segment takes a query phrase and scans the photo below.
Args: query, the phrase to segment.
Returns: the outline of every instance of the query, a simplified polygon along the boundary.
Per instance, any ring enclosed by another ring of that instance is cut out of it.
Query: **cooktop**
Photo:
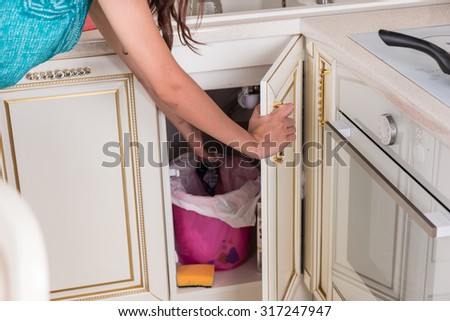
[[[435,60],[426,54],[413,49],[388,46],[382,41],[377,32],[350,35],[351,40],[352,39],[409,79],[413,81],[445,104],[450,107],[450,76],[442,72]],[[450,25],[441,25],[422,28],[407,29],[399,30],[390,30],[397,32],[402,33],[428,41],[450,52]]]

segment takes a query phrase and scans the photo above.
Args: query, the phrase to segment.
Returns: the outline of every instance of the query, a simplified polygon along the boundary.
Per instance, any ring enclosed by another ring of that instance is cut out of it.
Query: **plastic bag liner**
[[[191,154],[184,154],[172,162],[171,168],[179,170],[179,176],[171,179],[175,242],[176,251],[180,263],[185,264],[207,263],[214,264],[216,270],[223,270],[233,268],[245,261],[249,254],[251,231],[251,226],[255,225],[256,217],[255,212],[257,203],[260,196],[260,172],[258,168],[242,158],[227,156],[220,167],[218,181],[215,187],[216,196],[208,196],[196,171],[197,165]]]

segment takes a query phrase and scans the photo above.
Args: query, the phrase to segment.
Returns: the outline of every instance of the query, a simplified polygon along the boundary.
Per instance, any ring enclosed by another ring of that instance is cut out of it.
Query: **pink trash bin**
[[[175,245],[178,256],[179,262],[183,264],[214,264],[216,270],[225,270],[233,268],[241,264],[248,258],[251,232],[251,227],[234,228],[218,219],[204,216],[193,211],[186,210],[173,204],[173,210],[175,237]]]
[[[250,249],[251,227],[256,220],[255,213],[256,204],[260,194],[260,174],[259,169],[247,162],[241,162],[241,158],[233,157],[225,162],[219,169],[220,173],[216,189],[217,194],[213,196],[207,195],[200,182],[200,178],[195,174],[195,168],[188,170],[184,167],[180,172],[180,176],[172,180],[173,219],[174,223],[175,246],[180,264],[214,264],[216,270],[226,270],[231,269],[241,264],[248,258]],[[233,227],[226,222],[230,216],[232,220],[232,224],[240,227]],[[244,211],[246,217],[237,219],[239,215],[244,216]]]

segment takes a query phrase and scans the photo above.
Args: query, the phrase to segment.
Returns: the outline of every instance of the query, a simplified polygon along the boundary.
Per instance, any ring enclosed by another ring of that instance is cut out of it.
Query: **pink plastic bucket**
[[[233,268],[241,264],[248,258],[250,249],[251,228],[256,220],[255,209],[260,193],[260,173],[258,168],[238,157],[228,157],[219,169],[220,173],[216,189],[216,195],[213,197],[206,194],[193,167],[185,165],[189,155],[184,154],[172,163],[172,168],[177,168],[180,172],[180,176],[172,178],[171,184],[172,192],[174,230],[176,250],[180,264],[214,264],[216,270],[225,270]]]
[[[173,204],[173,213],[176,251],[178,255],[179,262],[183,264],[214,264],[216,270],[225,270],[233,268],[244,262],[248,258],[251,233],[251,227],[234,228],[218,219],[201,215],[195,212],[183,209]]]

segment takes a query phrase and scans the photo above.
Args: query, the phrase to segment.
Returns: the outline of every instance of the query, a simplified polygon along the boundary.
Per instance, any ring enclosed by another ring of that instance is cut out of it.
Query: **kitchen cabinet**
[[[164,195],[161,183],[163,176],[162,169],[142,158],[138,146],[159,141],[158,125],[161,121],[156,108],[135,78],[115,55],[55,60],[36,67],[32,73],[43,73],[40,80],[22,81],[19,85],[0,91],[0,131],[1,135],[3,178],[18,190],[36,213],[44,235],[49,257],[51,300],[75,299],[89,300],[125,298],[137,300],[168,299],[167,260],[164,239]],[[153,162],[161,162],[161,146],[154,144],[148,153]],[[52,81],[52,70],[57,76]]]
[[[450,239],[447,232],[450,215],[448,211],[448,186],[438,182],[445,170],[440,165],[449,154],[447,148],[405,114],[390,101],[341,65],[319,45],[308,42],[307,65],[311,70],[310,107],[306,111],[307,126],[305,136],[322,146],[313,155],[319,166],[307,169],[307,200],[305,219],[309,233],[306,237],[305,280],[309,279],[309,288],[319,300],[447,300],[450,292],[450,280],[441,271],[448,268],[448,256],[443,249]]]
[[[163,146],[167,139],[164,119],[135,78],[114,54],[94,57],[56,59],[32,69],[32,78],[0,92],[2,107],[0,119],[4,176],[8,183],[16,187],[36,212],[43,229],[49,254],[51,282],[51,296],[53,300],[140,299],[182,300],[205,299],[227,300],[246,299],[292,299],[300,282],[301,172],[296,164],[301,148],[302,62],[303,38],[280,36],[208,45],[200,56],[176,47],[173,55],[205,90],[261,84],[263,113],[270,113],[277,102],[294,102],[297,108],[293,116],[298,124],[298,140],[281,154],[262,164],[263,271],[258,273],[254,255],[246,264],[232,271],[217,272],[214,288],[208,289],[178,289],[175,283],[176,258],[173,241],[169,174],[166,151]],[[84,74],[72,75],[67,69],[83,68]],[[261,49],[251,54],[249,49],[256,46]],[[62,79],[49,79],[52,75],[52,71]]]

